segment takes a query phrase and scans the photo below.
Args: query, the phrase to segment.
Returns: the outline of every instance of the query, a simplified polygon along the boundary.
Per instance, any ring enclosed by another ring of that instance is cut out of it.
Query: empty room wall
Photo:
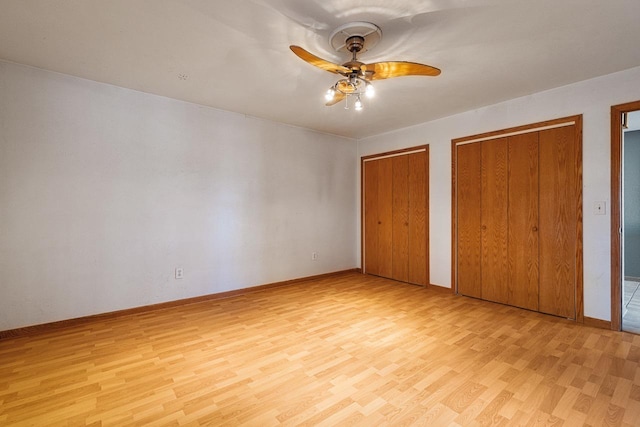
[[[431,283],[447,287],[451,287],[451,139],[583,113],[583,174],[584,312],[585,316],[609,321],[611,316],[610,259],[610,106],[640,99],[640,71],[639,67],[493,105],[389,133],[368,138],[358,141],[358,157],[381,152],[424,144],[430,144],[430,261]],[[594,215],[593,203],[597,201],[605,201],[607,205],[606,215]],[[451,96],[465,96],[462,92]]]
[[[15,64],[0,61],[0,331],[14,328],[215,293],[356,267],[356,141],[346,139]],[[184,279],[174,279],[174,268],[184,268]],[[312,251],[319,255],[313,262]]]

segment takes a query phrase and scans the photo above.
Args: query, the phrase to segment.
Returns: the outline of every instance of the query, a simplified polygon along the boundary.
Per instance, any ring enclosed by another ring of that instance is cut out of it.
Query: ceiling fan
[[[310,64],[327,71],[344,76],[329,88],[325,96],[327,106],[331,106],[345,99],[345,108],[348,109],[350,96],[357,97],[353,107],[357,110],[362,110],[361,95],[373,96],[374,90],[371,81],[411,75],[432,76],[437,76],[441,73],[440,69],[427,65],[413,62],[397,61],[380,62],[368,64],[361,62],[357,59],[358,53],[368,50],[380,41],[382,33],[377,25],[366,22],[351,22],[341,26],[334,30],[329,39],[330,44],[336,51],[349,52],[352,56],[350,60],[341,65],[325,60],[313,54],[298,46],[291,45],[290,49],[299,57]]]

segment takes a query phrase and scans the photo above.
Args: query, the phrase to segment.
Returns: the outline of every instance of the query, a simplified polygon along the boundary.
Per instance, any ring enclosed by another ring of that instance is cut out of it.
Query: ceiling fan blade
[[[343,74],[351,72],[350,69],[341,65],[335,64],[318,57],[312,54],[299,46],[291,45],[290,48],[298,57],[314,66],[318,67],[324,70],[338,74]]]
[[[327,106],[331,106],[336,104],[341,101],[346,97],[346,95],[336,91],[332,100],[328,101],[325,105]]]
[[[390,62],[382,62],[362,65],[361,70],[368,74],[372,72],[373,74],[367,79],[372,80],[378,80],[396,77],[415,75],[430,76],[437,76],[441,73],[440,69],[428,65],[410,62],[396,61],[392,61]]]

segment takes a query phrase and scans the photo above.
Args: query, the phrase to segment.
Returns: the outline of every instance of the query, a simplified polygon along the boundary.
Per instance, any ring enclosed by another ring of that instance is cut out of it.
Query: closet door
[[[457,198],[457,281],[458,293],[464,295],[478,298],[482,298],[481,234],[481,143],[472,143],[456,146],[457,170],[456,182],[457,188],[456,194]]]
[[[576,315],[576,302],[575,298],[576,286],[577,226],[576,151],[575,130],[574,126],[567,126],[539,132],[540,167],[540,223],[539,227],[540,241],[540,266],[539,311],[573,319]]]
[[[509,173],[508,180],[508,283],[507,296],[508,304],[538,311],[538,283],[539,279],[538,268],[538,182],[539,178],[538,167],[538,132],[532,132],[525,134],[509,137],[508,142]]]
[[[428,255],[428,151],[426,147],[420,147],[408,153],[396,152],[383,154],[378,158],[362,159],[363,179],[363,268],[363,272],[414,284],[425,285],[429,284]]]
[[[452,140],[454,159],[455,209],[454,213],[455,273],[454,279],[460,294],[471,296],[581,321],[583,316],[582,295],[582,220],[581,189],[582,185],[581,136],[582,116],[574,116],[565,118]]]
[[[378,254],[378,244],[379,246],[378,231],[378,161],[369,161],[363,163],[364,171],[364,199],[363,203],[364,217],[364,254],[365,252],[363,270],[368,273],[375,275],[379,275]]]
[[[508,267],[507,263],[508,255],[508,194],[507,187],[508,163],[507,138],[502,138],[482,142],[481,157],[481,234],[482,259],[481,261],[482,299],[503,303],[508,303]]]
[[[377,255],[378,275],[389,278],[393,277],[393,228],[392,224],[393,216],[393,158],[385,158],[374,161],[378,163],[378,195],[377,199],[378,227],[378,253]]]
[[[390,277],[398,281],[409,282],[408,262],[409,258],[409,195],[408,191],[409,181],[409,162],[408,155],[400,155],[392,158],[393,177],[392,182],[393,203],[392,208],[392,240],[393,244],[392,255],[392,274]]]
[[[408,282],[413,284],[428,285],[428,265],[429,261],[428,250],[428,212],[427,208],[428,196],[428,152],[424,151],[408,155],[408,167],[409,171],[408,190],[408,197],[409,201],[408,212],[408,229],[409,241],[408,270]]]

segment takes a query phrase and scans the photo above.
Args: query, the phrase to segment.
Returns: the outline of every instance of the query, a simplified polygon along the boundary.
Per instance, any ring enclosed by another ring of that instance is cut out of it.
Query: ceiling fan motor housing
[[[357,36],[352,36],[346,39],[346,48],[349,52],[353,53],[357,53],[361,51],[364,47],[364,43],[365,41],[364,37],[355,35]]]
[[[369,22],[356,21],[347,23],[340,26],[333,31],[329,38],[329,44],[335,51],[342,52],[347,52],[354,53],[367,51],[375,46],[382,39],[382,30],[376,25]]]

